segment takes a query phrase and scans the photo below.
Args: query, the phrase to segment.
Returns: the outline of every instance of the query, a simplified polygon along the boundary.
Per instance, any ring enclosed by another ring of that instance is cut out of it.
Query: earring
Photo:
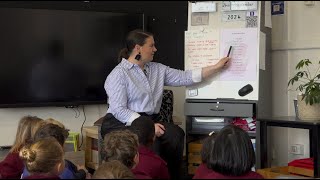
[[[139,61],[141,58],[141,56],[140,51],[135,57],[135,59]]]

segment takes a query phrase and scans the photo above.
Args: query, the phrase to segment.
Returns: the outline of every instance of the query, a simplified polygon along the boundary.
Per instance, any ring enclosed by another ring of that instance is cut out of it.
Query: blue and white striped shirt
[[[161,105],[164,86],[186,86],[202,81],[201,75],[202,69],[188,70],[184,71],[171,68],[160,63],[150,62],[145,65],[146,75],[143,71],[137,64],[134,64],[123,58],[122,60],[112,71],[107,77],[104,85],[108,98],[109,107],[107,113],[111,113],[119,120],[127,125],[131,125],[132,121],[141,115],[136,112],[144,112],[148,114],[154,114],[159,113]]]

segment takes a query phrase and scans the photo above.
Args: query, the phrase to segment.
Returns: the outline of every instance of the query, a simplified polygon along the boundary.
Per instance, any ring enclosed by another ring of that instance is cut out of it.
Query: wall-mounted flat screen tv
[[[124,41],[128,32],[134,29],[144,29],[144,15],[139,13],[135,14],[127,13],[84,11],[40,9],[9,8],[0,8],[0,68],[0,107],[60,106],[66,106],[88,104],[98,104],[107,102],[107,97],[104,88],[104,82],[107,76],[118,63],[117,58],[119,52],[124,46]]]

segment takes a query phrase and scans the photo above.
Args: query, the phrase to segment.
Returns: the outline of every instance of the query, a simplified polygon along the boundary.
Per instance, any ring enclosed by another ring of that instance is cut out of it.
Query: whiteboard
[[[191,24],[191,20],[193,16],[191,4],[189,1],[188,14],[188,31],[185,32],[185,69],[194,69],[203,67],[217,63],[219,59],[226,56],[230,45],[235,46],[231,53],[231,66],[224,72],[217,73],[210,79],[194,85],[186,87],[186,99],[224,99],[247,100],[258,100],[259,84],[259,70],[260,62],[262,53],[260,52],[265,50],[265,40],[262,44],[260,28],[261,4],[259,1],[246,1],[242,3],[235,1],[216,1],[216,12],[208,12],[209,19],[207,24]],[[240,89],[248,84],[254,88],[252,92],[242,97],[237,93]],[[238,37],[231,33],[240,33]]]
[[[188,86],[186,89],[186,99],[218,99],[220,98],[225,99],[258,100],[259,76],[259,33],[258,28],[220,28],[222,29],[214,28],[204,28],[206,29],[190,30],[185,32],[185,69],[193,69],[205,67],[217,63],[220,58],[227,56],[230,45],[233,47],[229,57],[231,57],[230,66],[224,70],[215,74],[212,78],[192,86]],[[238,93],[239,90],[249,83],[253,88],[252,92],[242,97]]]

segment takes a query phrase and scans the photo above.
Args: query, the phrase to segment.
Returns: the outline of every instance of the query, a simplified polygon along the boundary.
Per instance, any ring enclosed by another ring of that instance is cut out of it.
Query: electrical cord
[[[80,113],[79,106],[77,106],[76,109],[78,113],[78,118],[80,115]]]
[[[84,120],[81,126],[81,131],[80,129],[81,133],[81,143],[79,147],[79,149],[81,149],[83,142],[83,128],[84,124],[86,121],[86,115],[84,110],[84,106],[83,104],[82,108],[84,116]]]
[[[75,118],[78,118],[80,115],[80,111],[78,110],[78,106],[76,111],[75,108],[72,108],[72,109],[75,113]]]

